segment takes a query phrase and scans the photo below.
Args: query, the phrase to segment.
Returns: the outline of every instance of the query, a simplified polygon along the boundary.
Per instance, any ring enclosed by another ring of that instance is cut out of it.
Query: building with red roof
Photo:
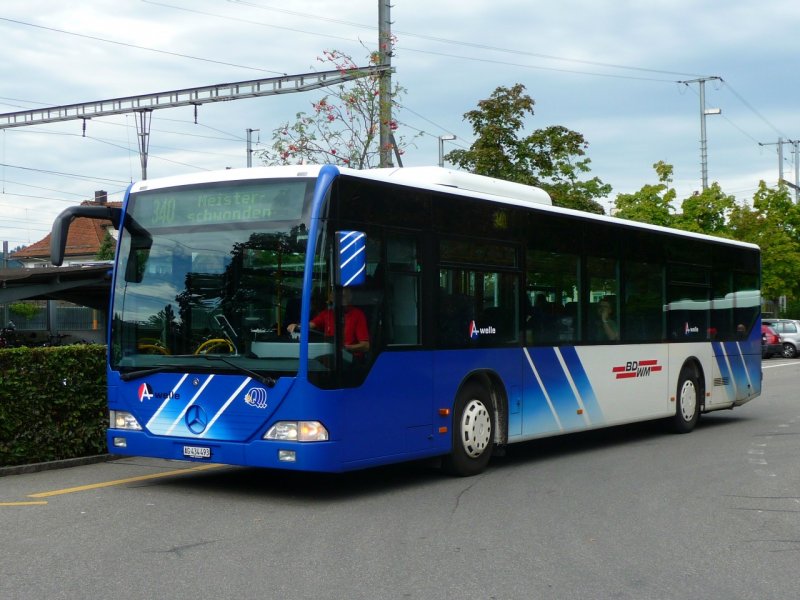
[[[78,217],[71,222],[67,238],[63,265],[55,268],[50,262],[50,234],[7,257],[24,268],[0,269],[0,318],[5,325],[7,321],[15,321],[18,341],[27,345],[43,343],[49,344],[84,340],[102,343],[104,339],[106,313],[109,297],[112,266],[96,259],[107,236],[117,237],[111,221]],[[94,199],[80,203],[87,206],[100,205],[121,206],[121,203],[108,203],[106,191],[97,191]],[[15,305],[21,303],[38,307],[38,311],[31,315],[24,311],[15,311]]]
[[[71,224],[69,230],[66,244],[64,266],[72,266],[96,261],[96,257],[107,234],[115,236],[116,232],[111,221],[78,217]],[[10,258],[21,262],[27,268],[51,266],[50,261],[50,245],[51,235],[49,234],[42,239],[29,245],[22,249],[11,254]],[[121,203],[108,203],[106,192],[98,190],[93,201],[85,201],[80,204],[89,206],[100,205],[121,206]]]

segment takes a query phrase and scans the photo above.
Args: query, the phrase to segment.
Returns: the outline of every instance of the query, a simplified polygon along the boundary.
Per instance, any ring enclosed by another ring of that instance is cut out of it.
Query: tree
[[[672,227],[694,232],[726,237],[730,235],[727,223],[727,216],[735,205],[735,197],[724,194],[718,183],[714,182],[709,188],[700,192],[696,192],[681,202],[682,213],[674,214],[677,194],[674,188],[670,187],[673,179],[673,166],[660,160],[652,166],[658,176],[659,184],[645,184],[639,191],[629,194],[618,194],[615,203],[617,217],[658,225]]]
[[[8,308],[11,313],[21,318],[28,320],[30,320],[40,312],[40,307],[28,301],[21,301],[9,305]]]
[[[674,219],[674,226],[683,230],[725,237],[730,235],[727,219],[728,214],[732,211],[736,204],[735,197],[724,194],[718,183],[714,182],[706,189],[701,192],[696,192],[690,197],[685,199],[681,206],[683,212]]]
[[[615,201],[615,216],[626,219],[663,226],[669,226],[673,224],[672,204],[676,197],[676,191],[668,185],[672,182],[673,172],[673,167],[661,160],[653,165],[660,183],[653,185],[645,185],[637,192],[629,194],[618,194]]]
[[[612,188],[596,177],[581,181],[580,176],[589,172],[590,159],[585,157],[588,144],[582,135],[561,126],[551,126],[521,137],[526,116],[532,116],[535,102],[525,91],[525,85],[516,84],[510,88],[497,87],[489,98],[478,102],[478,108],[464,114],[464,118],[471,124],[476,139],[468,150],[457,149],[448,153],[445,158],[451,163],[463,169],[479,174],[524,184],[540,186],[550,194],[555,205],[603,214],[603,207],[594,199],[607,196]]]
[[[113,260],[116,244],[115,240],[107,229],[95,256],[95,260]]]
[[[380,155],[380,110],[379,75],[375,74],[341,83],[332,88],[331,92],[312,104],[312,113],[298,112],[294,123],[285,123],[273,131],[273,142],[271,148],[255,153],[266,165],[300,164],[304,162],[318,164],[330,163],[360,169],[378,166]],[[359,67],[349,55],[335,50],[326,50],[318,61],[329,64],[342,72]],[[396,84],[391,93],[393,105],[398,102],[405,89]],[[403,136],[397,136],[398,152],[402,155],[406,146]],[[369,64],[378,65],[380,59],[378,51],[369,55]],[[397,121],[392,121],[389,126],[393,132],[397,129]]]
[[[768,188],[762,180],[753,199],[752,207],[745,204],[738,204],[730,211],[729,226],[732,236],[736,239],[757,244],[761,249],[762,271],[762,296],[775,301],[780,296],[798,297],[800,291],[800,206],[793,204],[787,186],[781,185],[776,189]]]

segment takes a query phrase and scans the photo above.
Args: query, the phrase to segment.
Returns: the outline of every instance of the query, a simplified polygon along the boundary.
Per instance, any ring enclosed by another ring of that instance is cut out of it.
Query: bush
[[[105,431],[107,424],[105,361],[106,349],[100,345],[73,345],[60,347],[0,349],[0,467],[102,454],[105,450]]]
[[[785,311],[780,314],[781,318],[800,319],[800,300],[791,300],[787,302]]]
[[[24,302],[19,302],[9,305],[8,310],[14,315],[27,319],[31,319],[41,311],[41,308],[35,304]]]

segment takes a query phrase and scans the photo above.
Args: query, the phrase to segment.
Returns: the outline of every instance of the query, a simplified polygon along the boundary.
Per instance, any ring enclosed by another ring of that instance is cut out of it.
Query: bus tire
[[[450,454],[443,459],[443,466],[446,472],[458,476],[471,476],[482,472],[487,466],[492,454],[495,425],[494,410],[490,395],[485,387],[473,382],[465,385],[459,393],[454,406],[452,425],[452,445]]]
[[[688,433],[692,431],[698,423],[701,409],[701,395],[702,391],[697,374],[693,368],[688,366],[684,366],[679,376],[676,399],[676,412],[672,420],[672,429],[677,433]]]

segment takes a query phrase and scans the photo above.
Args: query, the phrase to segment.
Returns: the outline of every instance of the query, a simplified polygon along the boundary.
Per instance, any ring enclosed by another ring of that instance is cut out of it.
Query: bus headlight
[[[281,421],[271,426],[264,436],[264,439],[270,440],[289,441],[308,442],[327,441],[329,438],[327,429],[318,421]]]
[[[123,411],[109,410],[110,418],[110,428],[130,430],[140,431],[142,428],[133,415],[129,412]]]

